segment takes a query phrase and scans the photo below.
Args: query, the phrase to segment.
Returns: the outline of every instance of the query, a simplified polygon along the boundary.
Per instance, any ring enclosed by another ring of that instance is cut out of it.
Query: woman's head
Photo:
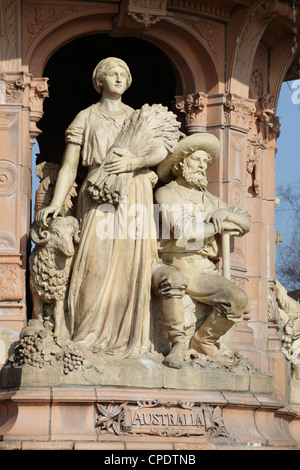
[[[93,75],[93,83],[94,87],[99,94],[102,94],[103,90],[103,79],[109,72],[111,70],[116,67],[121,67],[124,71],[126,75],[126,89],[128,89],[131,84],[132,80],[131,74],[129,69],[126,63],[122,60],[118,58],[112,57],[108,57],[108,58],[101,60],[97,65],[94,70]]]

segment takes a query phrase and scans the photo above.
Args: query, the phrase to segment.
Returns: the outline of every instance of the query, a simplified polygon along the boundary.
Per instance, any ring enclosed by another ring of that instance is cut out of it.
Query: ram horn
[[[50,239],[50,233],[49,231],[44,229],[38,225],[34,222],[31,227],[30,232],[30,236],[32,241],[37,245],[43,245],[47,243]]]

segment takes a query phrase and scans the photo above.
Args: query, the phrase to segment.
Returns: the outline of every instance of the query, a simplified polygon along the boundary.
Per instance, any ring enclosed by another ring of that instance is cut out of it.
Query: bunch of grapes
[[[20,340],[20,344],[17,347],[15,351],[14,362],[15,360],[16,365],[21,366],[27,364],[37,367],[41,368],[44,366],[44,362],[43,358],[40,353],[42,348],[42,340],[36,332],[34,334],[22,337]]]
[[[80,349],[74,348],[67,348],[64,354],[64,359],[63,357],[64,365],[64,373],[67,374],[72,371],[77,370],[82,366],[83,366],[85,358],[83,353]]]

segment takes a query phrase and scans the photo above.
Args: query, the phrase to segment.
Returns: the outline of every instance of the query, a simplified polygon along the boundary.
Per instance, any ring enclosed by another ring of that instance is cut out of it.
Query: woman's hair
[[[113,57],[109,57],[102,60],[98,63],[93,72],[93,83],[94,87],[99,94],[102,94],[103,89],[102,84],[103,77],[108,73],[111,68],[118,66],[122,67],[125,71],[127,76],[127,89],[131,85],[132,77],[129,68],[126,63],[122,60],[118,58]]]

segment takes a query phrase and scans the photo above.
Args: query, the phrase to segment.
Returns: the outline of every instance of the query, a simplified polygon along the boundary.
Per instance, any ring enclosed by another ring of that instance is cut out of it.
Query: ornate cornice
[[[211,4],[211,2],[200,2],[197,0],[190,0],[186,1],[176,0],[167,0],[167,11],[177,11],[206,17],[214,19],[218,21],[225,22],[229,20],[231,9],[226,6],[216,6]]]

